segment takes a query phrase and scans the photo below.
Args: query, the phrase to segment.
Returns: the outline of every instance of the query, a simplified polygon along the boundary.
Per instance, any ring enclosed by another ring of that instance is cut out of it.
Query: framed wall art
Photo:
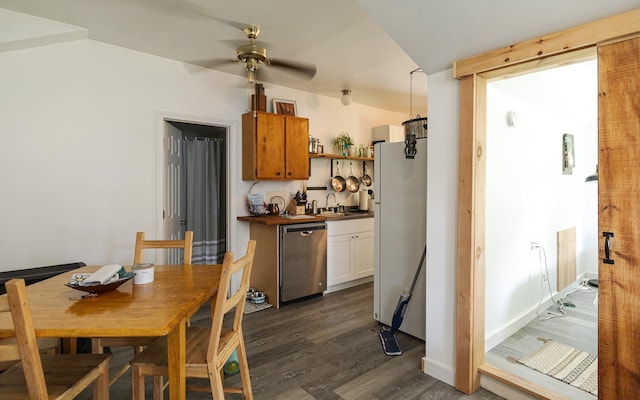
[[[570,175],[572,174],[572,170],[575,165],[574,142],[574,136],[571,134],[563,134],[563,139],[562,150],[563,158],[562,162],[563,170],[563,174]]]
[[[274,99],[276,98],[272,99],[273,105],[273,112],[277,114],[297,116],[297,108],[295,100]]]

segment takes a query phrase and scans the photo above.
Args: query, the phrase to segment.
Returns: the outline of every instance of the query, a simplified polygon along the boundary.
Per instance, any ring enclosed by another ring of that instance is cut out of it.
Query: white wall
[[[240,77],[208,70],[195,74],[189,73],[181,63],[90,40],[75,41],[0,53],[0,131],[3,149],[0,165],[2,228],[0,235],[0,271],[79,261],[95,265],[110,263],[131,264],[135,231],[159,232],[162,212],[157,199],[162,190],[160,140],[162,116],[175,116],[229,126],[231,134],[230,177],[230,249],[237,252],[244,252],[248,235],[248,224],[236,222],[237,215],[247,215],[244,198],[252,182],[241,181],[241,114],[247,110],[251,91]],[[267,97],[297,100],[298,114],[309,118],[311,134],[320,138],[325,145],[340,131],[348,131],[359,143],[368,140],[371,127],[386,124],[400,124],[407,116],[356,104],[342,106],[339,100],[281,87],[265,85]],[[310,185],[329,183],[328,161],[313,160]],[[301,187],[301,182],[283,183],[265,182],[262,189],[294,192]],[[324,202],[325,193],[314,193]]]
[[[596,182],[585,183],[585,177],[593,173],[597,162],[597,83],[596,60],[583,64],[577,64],[526,75],[488,84],[487,127],[486,232],[485,254],[486,266],[486,305],[485,322],[487,351],[535,317],[538,303],[542,301],[541,312],[546,308],[544,301],[550,298],[549,283],[553,293],[557,293],[557,231],[576,226],[577,277],[597,273],[597,203]],[[571,175],[562,173],[562,140],[565,133],[573,134],[575,143],[575,166]],[[508,111],[515,111],[517,118],[515,127],[507,127],[506,115]],[[530,241],[536,241],[544,250],[531,250]],[[542,280],[548,269],[549,282]]]
[[[425,372],[430,375],[449,384],[454,385],[455,359],[456,272],[457,266],[457,217],[458,173],[458,81],[453,78],[452,70],[428,76],[429,90],[428,104],[429,114],[429,137],[427,199],[427,247],[426,272],[426,341]]]

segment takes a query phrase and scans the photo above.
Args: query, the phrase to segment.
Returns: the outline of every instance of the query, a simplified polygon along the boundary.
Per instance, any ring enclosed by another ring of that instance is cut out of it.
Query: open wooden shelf
[[[347,156],[335,155],[337,154],[320,153],[316,154],[310,153],[309,156],[310,159],[315,158],[321,158],[333,160],[334,159],[344,160],[363,161],[374,161],[374,158],[370,157],[363,157]]]
[[[368,161],[374,161],[374,158],[370,157],[343,156],[334,154],[322,153],[314,154],[309,152],[309,174],[311,177],[311,159],[341,160],[348,160],[353,161],[362,162],[363,166],[362,165],[363,171],[365,168],[365,163]],[[331,161],[330,168],[330,176],[333,176],[333,169],[334,167]]]

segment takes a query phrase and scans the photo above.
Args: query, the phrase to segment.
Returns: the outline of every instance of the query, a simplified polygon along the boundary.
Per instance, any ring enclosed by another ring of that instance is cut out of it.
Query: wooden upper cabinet
[[[307,180],[309,176],[309,119],[290,116],[285,116],[285,163],[286,179]]]
[[[255,118],[253,112],[243,114],[242,120],[242,158],[242,180],[306,180],[309,176],[308,140],[308,119],[263,112],[257,112]]]

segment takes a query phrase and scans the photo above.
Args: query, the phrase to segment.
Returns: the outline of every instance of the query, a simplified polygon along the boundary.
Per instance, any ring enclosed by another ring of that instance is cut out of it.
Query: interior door
[[[170,239],[174,240],[183,238],[183,227],[185,223],[184,211],[183,186],[183,175],[181,157],[182,133],[178,128],[169,123],[165,123],[164,153],[165,155],[165,175],[164,179],[165,185],[164,214],[164,239]],[[167,249],[165,255],[159,255],[158,263],[162,263],[162,257],[165,256],[165,263],[172,264],[182,264],[182,249]]]
[[[598,47],[599,104],[599,231],[602,236],[599,247],[599,345],[598,349],[599,359],[598,394],[600,399],[629,399],[638,397],[640,366],[640,334],[640,265],[638,245],[640,241],[640,170],[640,57],[640,38],[635,38]]]

